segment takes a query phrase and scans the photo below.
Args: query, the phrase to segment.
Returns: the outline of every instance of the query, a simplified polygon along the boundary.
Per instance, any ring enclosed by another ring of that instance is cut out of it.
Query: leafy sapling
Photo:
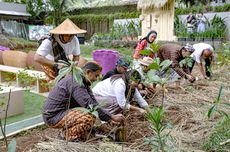
[[[147,119],[151,122],[151,128],[153,132],[154,135],[151,137],[145,139],[144,144],[145,145],[150,145],[152,149],[152,152],[165,152],[171,150],[169,151],[173,151],[171,147],[170,149],[169,146],[168,147],[167,142],[170,138],[170,132],[166,132],[166,130],[165,129],[170,127],[171,129],[171,126],[167,124],[162,123],[164,116],[164,111],[163,107],[159,107],[161,108],[152,108],[150,112],[146,114]]]
[[[184,59],[179,62],[180,67],[182,67],[189,68],[193,66],[193,58],[192,57],[188,57]]]
[[[67,62],[62,60],[59,61],[65,65],[61,70],[60,68],[58,75],[55,79],[55,85],[64,77],[67,75],[72,74],[74,79],[78,84],[83,85],[83,82],[82,77],[83,73],[82,69],[76,66],[76,62],[72,61]]]
[[[217,96],[216,100],[215,100],[213,105],[212,106],[209,110],[207,114],[208,118],[210,119],[215,112],[217,112],[222,116],[225,118],[229,119],[229,117],[228,113],[227,113],[219,108],[221,107],[219,106],[225,105],[229,107],[230,105],[230,104],[225,103],[221,103],[221,97],[223,94],[223,86],[221,86],[219,90],[218,96]]]
[[[159,50],[160,46],[160,45],[156,43],[153,43],[149,46],[151,47],[147,47],[145,50],[141,50],[140,53],[142,55],[150,55],[155,53]]]
[[[170,73],[169,68],[172,63],[172,61],[168,60],[164,60],[164,61],[160,63],[160,59],[159,58],[155,58],[153,63],[149,65],[150,70],[147,75],[147,79],[144,81],[147,83],[151,83],[158,84],[162,87],[163,91],[162,102],[162,106],[163,106],[165,94],[167,91],[166,86],[165,86],[167,83],[169,79],[170,75]],[[162,76],[163,73],[166,76]]]

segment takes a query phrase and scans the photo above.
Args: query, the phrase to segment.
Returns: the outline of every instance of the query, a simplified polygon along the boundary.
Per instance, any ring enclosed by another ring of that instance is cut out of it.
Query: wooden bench
[[[20,84],[19,82],[19,78],[18,76],[20,72],[25,72],[30,76],[36,78],[36,91],[39,93],[43,92],[41,88],[42,87],[41,84],[43,82],[46,80],[46,76],[44,72],[32,70],[26,70],[22,68],[15,67],[3,65],[0,65],[0,82],[1,84],[4,80],[2,73],[3,72],[8,72],[16,74],[16,81],[18,88]]]

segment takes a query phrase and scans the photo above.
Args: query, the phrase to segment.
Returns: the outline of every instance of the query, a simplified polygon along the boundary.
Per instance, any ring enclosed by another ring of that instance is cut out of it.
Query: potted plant
[[[24,71],[20,71],[18,75],[19,82],[19,86],[24,87],[30,86],[34,84],[36,82],[36,78],[35,77],[31,77],[24,69]]]

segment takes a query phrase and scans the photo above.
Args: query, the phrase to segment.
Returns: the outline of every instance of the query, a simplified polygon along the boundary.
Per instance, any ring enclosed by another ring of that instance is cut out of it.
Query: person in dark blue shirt
[[[121,74],[125,73],[128,69],[130,65],[130,63],[126,60],[124,58],[120,58],[117,62],[116,64],[116,68],[112,70],[107,72],[103,77],[102,80],[104,80],[112,76],[113,75],[117,74]]]

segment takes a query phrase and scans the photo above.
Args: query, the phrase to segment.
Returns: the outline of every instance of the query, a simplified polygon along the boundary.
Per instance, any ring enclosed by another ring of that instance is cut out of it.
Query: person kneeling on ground
[[[74,108],[81,107],[87,108],[91,105],[95,106],[99,104],[98,103],[95,98],[90,87],[91,83],[97,80],[97,78],[100,74],[102,67],[94,62],[87,62],[83,68],[84,76],[82,76],[83,80],[83,85],[81,86],[76,82],[72,75],[67,76],[58,82],[50,93],[44,105],[43,110],[43,120],[49,127],[54,128],[58,128],[62,129],[62,136],[66,139],[70,141],[77,140],[81,140],[81,138],[85,137],[86,133],[92,128],[96,120],[95,116],[90,113],[86,113]],[[97,111],[99,114],[99,118],[104,121],[110,121],[118,124],[123,122],[124,118],[121,114],[116,115],[112,115],[106,111],[99,107]],[[71,99],[69,103],[69,96],[71,96]]]
[[[141,80],[141,77],[138,71],[134,70],[129,71],[125,72],[127,73],[115,75],[96,84],[94,88],[92,89],[95,96],[98,102],[106,102],[106,105],[102,107],[107,110],[109,113],[114,114],[122,113],[123,110],[128,110],[137,111],[143,114],[146,113],[146,110],[149,111],[149,107],[148,104],[143,98],[139,92],[137,88],[137,87]],[[129,104],[133,97],[135,98],[138,103],[142,108],[137,107]]]
[[[140,63],[140,68],[137,69],[137,71],[141,74],[142,78],[142,80],[145,80],[146,78],[145,76],[148,72],[150,70],[149,65],[153,63],[153,59],[150,57],[143,57],[143,59],[138,59],[139,65]],[[155,94],[155,86],[152,84],[146,84],[140,83],[138,86],[139,92],[140,90],[141,95],[147,98],[151,97],[153,94],[154,92]]]
[[[107,72],[103,77],[102,80],[104,80],[112,76],[113,75],[117,74],[121,74],[125,73],[128,69],[130,65],[130,63],[126,60],[124,58],[120,58],[116,63],[116,68],[112,70]]]
[[[157,55],[160,59],[160,62],[162,62],[165,60],[171,60],[172,62],[171,66],[172,70],[171,72],[170,70],[170,79],[173,80],[176,78],[180,79],[181,77],[187,79],[191,82],[193,82],[195,81],[195,77],[191,75],[191,74],[188,67],[180,67],[179,62],[186,58],[187,57],[189,57],[194,50],[192,46],[188,45],[181,47],[180,45],[168,43],[169,44],[165,44],[160,47],[158,53],[157,51]],[[176,87],[180,87],[180,81],[176,81]]]

